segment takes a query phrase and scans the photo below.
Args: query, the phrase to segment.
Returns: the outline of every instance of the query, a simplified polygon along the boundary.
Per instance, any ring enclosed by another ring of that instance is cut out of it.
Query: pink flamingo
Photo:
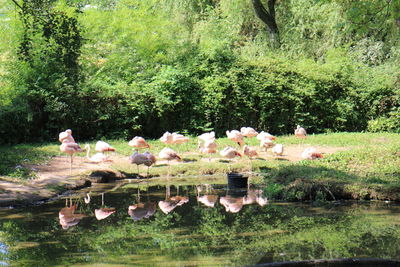
[[[323,158],[323,157],[322,153],[318,152],[314,147],[309,147],[304,150],[301,155],[301,158],[305,159],[312,160],[319,158]]]
[[[65,142],[67,143],[62,143],[60,146],[60,151],[65,153],[69,155],[70,155],[70,168],[72,172],[73,154],[79,152],[83,152],[82,148],[76,143],[71,143]],[[64,141],[66,141],[65,139]]]
[[[146,142],[144,138],[139,136],[135,136],[132,140],[129,141],[128,145],[137,149],[137,150],[139,149],[146,148],[150,148],[150,145]]]
[[[135,153],[131,155],[129,159],[132,164],[137,164],[138,174],[139,176],[139,165],[141,165],[142,164],[147,166],[148,167],[147,172],[147,177],[149,174],[149,167],[155,163],[156,162],[156,158],[153,154],[149,153],[151,152],[139,153],[136,151]]]
[[[226,134],[229,139],[239,144],[240,147],[244,145],[243,136],[238,130],[233,130],[231,131],[226,131]]]
[[[294,133],[296,134],[294,135],[300,138],[306,138],[306,136],[307,134],[305,129],[299,125],[297,125],[297,128],[296,128]]]
[[[258,135],[258,132],[256,131],[251,127],[242,127],[240,130],[241,134],[246,137],[250,138],[254,137]]]

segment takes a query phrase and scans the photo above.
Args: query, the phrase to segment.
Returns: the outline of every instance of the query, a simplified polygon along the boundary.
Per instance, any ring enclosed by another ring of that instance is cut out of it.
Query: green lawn
[[[332,133],[328,134],[311,135],[305,140],[298,139],[291,136],[278,136],[276,142],[286,145],[294,145],[304,143],[321,146],[336,147],[345,147],[346,150],[327,155],[322,160],[291,162],[287,161],[255,159],[251,162],[245,157],[231,164],[224,161],[209,162],[201,160],[202,156],[192,152],[197,152],[197,138],[191,138],[188,144],[170,146],[175,150],[183,155],[183,161],[187,163],[173,166],[161,165],[150,169],[150,176],[160,179],[168,174],[172,177],[183,177],[200,176],[206,174],[215,174],[228,172],[230,167],[232,171],[247,172],[251,168],[258,177],[258,181],[264,182],[271,197],[290,200],[354,198],[359,199],[400,199],[400,135],[388,133]],[[24,168],[14,168],[18,165],[44,163],[53,156],[62,155],[58,148],[60,143],[55,142],[51,144],[22,144],[0,148],[0,175],[17,179],[23,180],[29,177],[34,177],[34,173]],[[126,157],[126,161],[113,163],[112,168],[132,175],[136,174],[136,167],[129,164],[127,158],[132,152],[132,148],[128,146],[126,140],[105,140],[117,149],[117,154]],[[157,155],[164,146],[159,140],[149,140],[151,147],[150,151]],[[217,140],[219,150],[226,145],[235,145],[225,137]],[[246,142],[257,147],[258,141],[254,138]],[[145,168],[141,165],[141,174],[145,174]],[[96,142],[89,142],[93,147]],[[221,157],[217,154],[210,157]],[[78,142],[83,146],[86,142]]]

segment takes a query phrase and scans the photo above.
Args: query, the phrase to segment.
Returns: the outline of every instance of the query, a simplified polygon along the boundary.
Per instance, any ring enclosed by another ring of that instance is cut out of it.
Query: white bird
[[[250,138],[254,137],[258,135],[258,132],[256,131],[251,127],[242,127],[240,130],[241,134],[246,137]]]
[[[273,148],[272,147],[272,151],[275,156],[279,156],[283,155],[284,151],[284,146],[281,144],[275,144]]]
[[[259,133],[256,138],[260,141],[265,140],[263,139],[267,139],[271,140],[271,141],[276,139],[276,137],[266,132],[263,131]]]
[[[305,159],[312,160],[319,158],[323,158],[323,157],[322,153],[318,152],[314,147],[309,147],[304,150],[301,155],[301,158]]]
[[[243,136],[238,130],[234,130],[230,131],[226,131],[226,134],[229,139],[239,144],[239,146],[243,146],[244,145]]]
[[[217,149],[217,145],[215,141],[216,140],[209,140],[205,141],[205,143],[199,147],[200,153],[205,154],[213,154],[217,152],[216,147]],[[209,157],[209,161],[211,160]]]
[[[300,138],[306,138],[306,136],[307,134],[305,129],[299,125],[297,125],[297,128],[295,130],[295,136],[296,136]]]
[[[86,151],[86,157],[89,162],[94,163],[108,162],[111,161],[105,154],[101,152],[97,153],[90,157],[90,145],[88,144],[87,143],[84,147]]]

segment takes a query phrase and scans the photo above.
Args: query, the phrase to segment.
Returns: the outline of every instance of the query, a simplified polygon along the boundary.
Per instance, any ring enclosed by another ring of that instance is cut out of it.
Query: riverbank
[[[99,164],[87,163],[83,153],[75,157],[72,171],[67,157],[61,154],[58,149],[58,144],[26,144],[1,148],[0,185],[0,206],[27,204],[54,197],[64,191],[87,186],[94,182],[106,182],[103,178],[110,179],[135,179],[162,180],[168,176],[173,181],[177,179],[189,180],[202,175],[221,175],[230,171],[242,172],[259,177],[257,181],[265,184],[265,192],[269,198],[293,201],[315,200],[372,199],[400,201],[400,139],[399,134],[341,133],[308,136],[304,141],[290,136],[278,137],[276,143],[285,144],[285,154],[281,157],[274,157],[270,151],[265,152],[259,151],[259,156],[251,161],[245,157],[230,162],[222,158],[219,154],[211,155],[202,155],[197,152],[197,138],[191,138],[189,143],[171,147],[181,155],[182,161],[169,163],[160,161],[150,168],[148,177],[146,167],[140,166],[138,175],[137,167],[130,164],[128,158],[132,151],[125,140],[107,141],[116,148],[117,152],[109,155],[113,162]],[[300,154],[305,148],[313,146],[323,153],[325,158],[313,161],[301,160]],[[151,152],[157,155],[164,145],[157,140],[150,140]],[[223,138],[217,140],[219,150],[228,145],[235,146],[230,140]],[[259,149],[256,139],[249,139],[245,142]]]

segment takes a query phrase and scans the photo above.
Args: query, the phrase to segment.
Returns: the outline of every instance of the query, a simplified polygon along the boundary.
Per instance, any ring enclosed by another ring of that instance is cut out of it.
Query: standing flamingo
[[[72,131],[71,129],[67,129],[66,131],[60,133],[59,136],[59,141],[62,143],[76,143],[73,137],[72,136]]]
[[[62,208],[59,212],[59,222],[63,229],[66,229],[79,223],[81,219],[86,216],[83,214],[76,214],[75,211],[77,208],[77,204],[73,204],[72,199],[70,199],[70,204],[68,207],[68,199],[66,199],[66,207]]]
[[[60,145],[60,151],[65,153],[69,155],[70,155],[70,169],[72,172],[73,154],[79,152],[83,152],[82,148],[76,143],[71,143],[65,142]],[[64,141],[66,141],[65,139]]]
[[[237,143],[240,147],[244,145],[243,136],[238,130],[233,130],[231,131],[226,131],[226,134],[229,139]]]
[[[170,170],[170,166],[169,162],[172,160],[181,160],[181,157],[173,150],[171,148],[165,147],[159,153],[159,158],[166,160],[167,160],[168,164],[168,178],[169,176]]]
[[[296,126],[298,127],[294,130],[296,131],[294,132],[296,137],[302,138],[306,138],[306,136],[307,134],[305,129],[299,125]]]
[[[205,142],[210,141],[214,141],[215,139],[215,132],[213,131],[211,132],[204,133],[199,136],[198,135],[198,139],[199,139]]]
[[[271,139],[267,138],[265,138],[261,140],[260,143],[260,147],[264,148],[265,153],[269,147],[270,148],[274,147],[274,144]]]
[[[136,148],[136,150],[138,150],[144,148],[150,148],[150,145],[146,142],[144,138],[139,136],[135,136],[132,140],[129,141],[128,145],[132,147]]]
[[[220,155],[227,158],[231,160],[237,156],[242,157],[242,156],[237,150],[233,148],[228,146],[229,147],[225,147],[221,152],[220,150]],[[228,164],[229,172],[231,171],[231,167],[229,163],[229,166]]]
[[[271,140],[271,141],[276,139],[277,138],[269,133],[263,131],[259,133],[256,138],[260,141],[265,140],[263,139],[267,139]]]
[[[156,161],[156,159],[154,155],[149,152],[142,153],[138,153],[137,150],[135,153],[131,155],[129,159],[132,164],[137,164],[138,174],[139,177],[139,165],[143,164],[147,166],[148,167],[147,172],[147,177],[149,174],[149,167],[155,163]]]

